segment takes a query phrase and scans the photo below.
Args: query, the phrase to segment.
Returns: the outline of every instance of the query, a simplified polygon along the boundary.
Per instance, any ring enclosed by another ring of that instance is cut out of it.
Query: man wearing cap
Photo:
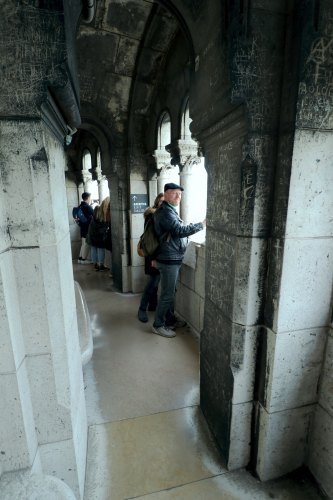
[[[177,336],[173,329],[179,327],[183,326],[187,323],[177,320],[174,314],[174,301],[176,284],[179,272],[188,242],[188,236],[192,235],[201,230],[205,227],[206,221],[193,224],[184,225],[176,210],[180,203],[183,189],[182,187],[174,183],[167,183],[164,187],[164,200],[162,204],[153,215],[155,231],[160,239],[160,245],[156,253],[156,265],[160,273],[160,296],[155,316],[152,332],[168,338]]]

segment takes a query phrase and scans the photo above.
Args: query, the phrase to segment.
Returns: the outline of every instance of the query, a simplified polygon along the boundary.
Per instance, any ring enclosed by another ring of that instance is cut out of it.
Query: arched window
[[[99,147],[98,146],[96,160],[97,166],[97,170],[100,171],[102,170],[101,163],[101,152]]]
[[[86,171],[89,171],[92,167],[92,160],[90,151],[88,149],[84,149],[82,155],[82,169]]]
[[[91,195],[92,200],[98,200],[99,198],[98,182],[96,180],[92,180],[92,175],[91,171],[92,167],[92,158],[89,149],[85,148],[82,154],[82,170],[87,174],[84,174],[85,182],[85,189],[92,194]]]
[[[184,102],[184,106],[182,115],[181,130],[181,139],[184,140],[191,140],[190,124],[192,120],[190,119],[189,110],[189,99],[187,96]]]
[[[188,184],[189,194],[184,193],[183,199],[184,213],[182,213],[182,217],[187,223],[193,221],[197,222],[202,220],[206,217],[207,203],[207,173],[205,167],[205,159],[201,156],[201,161],[195,160],[193,166],[188,166],[184,165],[181,175],[181,181]],[[198,147],[197,143],[191,136],[190,125],[191,121],[189,113],[189,98],[187,97],[184,102],[181,119],[181,136],[180,147],[183,140],[186,144],[186,148],[190,147],[194,159],[198,153]],[[205,231],[201,231],[190,238],[194,241],[201,243],[205,241]],[[196,200],[194,204],[192,200]]]
[[[158,130],[158,149],[164,149],[166,145],[170,144],[171,140],[171,121],[170,116],[168,112],[164,112],[161,117],[160,120]]]

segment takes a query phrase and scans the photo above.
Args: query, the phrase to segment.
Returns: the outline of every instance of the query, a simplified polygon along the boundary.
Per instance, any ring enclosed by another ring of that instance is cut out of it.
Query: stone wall
[[[81,245],[80,229],[78,225],[74,222],[72,214],[72,208],[78,206],[81,202],[81,197],[80,195],[82,190],[78,189],[77,183],[68,176],[66,176],[66,191],[67,207],[67,211],[69,226],[71,246],[71,251],[72,259],[74,260],[78,259]]]
[[[328,331],[325,359],[322,372],[319,394],[319,404],[317,405],[311,427],[307,463],[310,469],[329,498],[333,498],[333,453],[331,443],[333,443],[333,331],[331,327]]]
[[[87,437],[87,426],[82,374],[81,356],[78,336],[64,174],[65,160],[62,145],[52,136],[40,121],[3,121],[1,140],[2,161],[1,182],[2,191],[1,224],[4,236],[1,240],[0,266],[1,272],[1,306],[2,324],[5,325],[0,376],[2,388],[1,412],[3,419],[1,430],[1,468],[3,472],[29,468],[64,479],[79,498],[83,496]]]
[[[81,358],[78,336],[66,195],[64,141],[69,126],[74,129],[79,123],[77,76],[72,43],[81,8],[79,0],[72,0],[66,7],[69,24],[65,19],[62,2],[17,2],[10,0],[2,3],[2,15],[0,19],[2,72],[0,106],[1,195],[0,212],[1,239],[0,248],[0,312],[2,324],[0,358],[1,411],[2,421],[0,432],[1,451],[0,458],[0,473],[16,472],[22,469],[55,476],[65,481],[78,498],[83,498],[87,439],[87,427]]]
[[[331,418],[327,412],[328,388],[324,382],[319,397],[318,392],[329,328],[332,306],[333,264],[332,188],[333,184],[332,156],[333,144],[331,111],[333,107],[331,88],[333,67],[329,41],[332,37],[332,3],[322,1],[315,12],[310,4],[306,4],[301,17],[298,10],[287,12],[287,26],[285,70],[282,98],[286,104],[281,111],[281,134],[278,155],[272,237],[269,243],[268,275],[266,288],[265,327],[262,332],[263,366],[256,423],[258,432],[257,471],[260,478],[264,480],[281,475],[307,462],[322,487],[331,492],[330,467],[316,468],[314,457],[322,464],[332,464],[332,452],[323,447],[322,434],[330,438]],[[288,47],[298,47],[298,72],[294,85],[290,74],[295,66],[295,57]],[[299,35],[298,41],[291,36],[296,31]],[[327,379],[327,367],[322,378]],[[295,102],[291,106],[291,96]],[[311,445],[307,449],[309,437]]]
[[[200,245],[194,242],[190,242],[186,252],[184,260],[180,271],[179,280],[177,285],[176,302],[175,306],[176,310],[187,322],[193,331],[200,335],[203,328],[205,299],[205,244]]]

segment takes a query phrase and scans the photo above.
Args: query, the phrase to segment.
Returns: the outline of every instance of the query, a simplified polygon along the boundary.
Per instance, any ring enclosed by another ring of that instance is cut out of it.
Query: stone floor
[[[96,273],[90,265],[85,266],[74,264],[75,279],[79,282],[85,293],[91,317],[94,336],[94,352],[92,360],[85,366],[84,373],[89,429],[85,500],[119,500],[137,498],[152,500],[180,499],[185,500],[227,500],[258,499],[309,500],[323,498],[309,479],[300,476],[261,483],[245,470],[228,472],[210,434],[199,407],[199,340],[186,328],[178,331],[175,339],[166,339],[150,333],[151,323],[141,324],[136,317],[139,295],[117,293],[108,272]]]

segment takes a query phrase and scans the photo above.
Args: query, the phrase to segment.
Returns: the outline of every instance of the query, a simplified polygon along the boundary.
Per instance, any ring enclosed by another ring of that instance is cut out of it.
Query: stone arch
[[[185,20],[184,16],[180,9],[176,6],[176,2],[169,0],[157,0],[157,4],[158,3],[163,6],[166,10],[172,14],[177,21],[182,32],[188,44],[190,59],[192,68],[196,67],[195,66],[195,52],[192,34],[188,24]]]
[[[190,126],[191,121],[189,111],[189,95],[186,95],[183,101],[183,104],[181,109],[180,120],[181,121],[180,128],[180,137],[182,140],[191,139],[191,135]]]
[[[164,110],[161,114],[158,120],[157,125],[157,149],[164,149],[171,141],[171,118],[170,114],[168,110]]]

